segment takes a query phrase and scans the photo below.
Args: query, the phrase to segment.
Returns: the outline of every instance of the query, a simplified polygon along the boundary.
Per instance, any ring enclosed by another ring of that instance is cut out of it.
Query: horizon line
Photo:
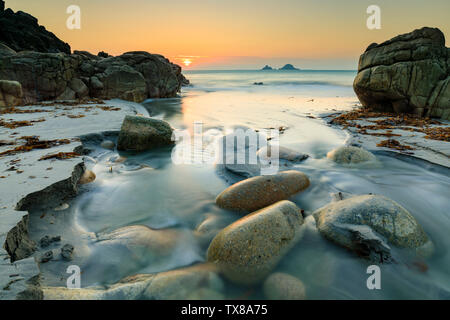
[[[356,72],[359,70],[355,69],[309,69],[302,69],[298,68],[297,70],[287,70],[277,69],[275,68],[270,70],[254,69],[232,69],[234,68],[226,69],[207,69],[209,68],[201,69],[184,69],[183,67],[182,71],[184,72],[189,71],[264,71],[268,72],[275,71],[294,72],[303,71],[352,71]]]

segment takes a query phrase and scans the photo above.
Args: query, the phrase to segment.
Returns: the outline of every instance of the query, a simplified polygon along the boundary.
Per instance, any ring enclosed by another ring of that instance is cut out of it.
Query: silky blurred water
[[[280,145],[311,155],[309,159],[292,167],[305,173],[310,177],[311,185],[307,190],[291,199],[308,214],[331,201],[333,193],[340,192],[355,194],[383,194],[407,208],[423,227],[436,246],[436,252],[431,258],[421,261],[410,260],[390,265],[381,265],[382,290],[369,290],[366,285],[368,262],[322,238],[317,232],[313,217],[306,218],[304,237],[281,262],[277,269],[295,276],[305,282],[308,299],[406,299],[449,298],[450,284],[450,235],[449,201],[450,179],[447,172],[428,171],[417,164],[378,154],[376,164],[354,168],[339,166],[326,159],[326,153],[336,147],[343,145],[349,136],[345,131],[327,125],[318,115],[339,110],[349,110],[358,103],[351,87],[355,71],[192,71],[185,73],[192,86],[182,88],[181,98],[148,100],[144,104],[150,116],[165,120],[178,130],[193,131],[194,123],[202,123],[205,136],[230,133],[235,127],[246,127],[258,130],[285,127],[285,131],[280,136]],[[111,283],[131,274],[169,270],[205,260],[207,245],[195,236],[194,230],[207,217],[217,217],[224,221],[224,226],[239,218],[240,214],[224,211],[215,206],[215,197],[230,184],[218,174],[213,164],[174,164],[171,160],[171,150],[165,149],[136,154],[121,153],[126,162],[113,162],[120,155],[115,151],[97,148],[94,154],[96,162],[88,164],[98,177],[74,203],[74,233],[100,234],[131,225],[143,225],[160,230],[178,230],[182,235],[172,254],[149,259],[140,255],[130,255],[123,249],[105,249],[97,243],[86,241],[87,252],[84,260],[87,280],[82,285]],[[260,286],[251,289],[227,284],[226,298],[263,298]]]

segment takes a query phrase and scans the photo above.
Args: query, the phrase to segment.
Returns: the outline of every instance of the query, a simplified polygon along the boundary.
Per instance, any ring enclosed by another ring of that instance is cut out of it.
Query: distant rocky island
[[[277,69],[280,70],[301,70],[295,67],[291,64],[287,64],[285,65],[281,68]],[[276,70],[274,69],[270,66],[269,65],[265,65],[261,70]]]
[[[90,98],[109,99],[117,98],[130,101],[141,102],[148,98],[160,98],[175,97],[180,90],[182,85],[186,85],[190,82],[181,74],[181,67],[171,62],[161,55],[138,51],[128,52],[116,57],[109,55],[102,51],[97,56],[86,51],[71,51],[70,45],[62,41],[38,23],[38,19],[27,13],[21,11],[15,12],[9,8],[5,10],[5,1],[0,0],[0,66],[0,106],[7,107],[23,104],[29,104],[47,100],[69,100]]]
[[[297,68],[296,68],[291,64],[287,64],[285,65],[281,68],[278,70],[301,70]]]

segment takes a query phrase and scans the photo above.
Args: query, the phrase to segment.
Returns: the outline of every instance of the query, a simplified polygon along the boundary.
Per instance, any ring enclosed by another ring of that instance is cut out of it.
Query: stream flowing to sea
[[[277,266],[277,271],[286,272],[301,279],[305,285],[308,299],[407,299],[450,298],[450,226],[449,203],[450,179],[448,174],[423,168],[420,164],[383,155],[377,155],[378,165],[349,168],[333,163],[326,158],[327,152],[344,144],[349,137],[346,131],[328,125],[319,115],[353,108],[358,102],[351,87],[356,71],[275,71],[189,71],[184,73],[192,85],[183,88],[180,98],[147,100],[144,105],[150,116],[168,121],[175,129],[193,131],[195,122],[202,122],[204,136],[230,133],[235,128],[243,127],[259,130],[284,127],[285,131],[280,136],[280,145],[311,155],[308,159],[292,167],[310,176],[311,187],[290,199],[308,214],[332,201],[333,193],[340,192],[354,194],[382,194],[394,200],[409,210],[435,244],[435,253],[431,258],[403,263],[381,265],[381,290],[369,290],[366,285],[369,262],[321,237],[311,216],[306,219],[304,237]],[[120,154],[126,158],[126,162],[113,162],[119,155],[117,151],[106,150],[97,145],[88,166],[98,177],[71,205],[73,217],[59,226],[78,249],[83,272],[82,286],[113,283],[132,274],[166,271],[204,261],[208,245],[199,240],[194,231],[205,218],[213,216],[223,221],[224,227],[242,216],[219,208],[215,204],[215,197],[231,184],[219,174],[213,164],[174,164],[171,159],[171,152],[166,150],[151,151],[139,154]],[[97,234],[130,225],[145,225],[151,228],[177,230],[180,239],[171,252],[163,257],[143,257],[141,253],[130,254],[126,251],[98,246],[93,240]],[[260,285],[251,290],[227,282],[225,290],[226,298],[264,298]],[[57,276],[58,263],[41,265],[48,285],[65,285]],[[253,85],[260,81],[264,85]]]

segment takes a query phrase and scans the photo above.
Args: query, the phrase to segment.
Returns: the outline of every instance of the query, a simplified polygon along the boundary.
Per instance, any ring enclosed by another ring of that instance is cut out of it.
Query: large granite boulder
[[[280,261],[287,253],[301,238],[302,234],[303,216],[300,209],[292,202],[284,200],[241,218],[218,233],[209,246],[207,253],[207,260],[217,265],[221,273],[228,279],[236,284],[250,285],[258,283],[271,273]]]
[[[16,81],[0,80],[0,107],[10,107],[20,105],[22,101],[22,87],[20,83]]]
[[[0,42],[6,45],[16,51],[22,51],[27,50],[41,52],[50,52],[54,53],[58,52],[71,53],[71,49],[69,45],[59,39],[52,33],[46,30],[45,27],[38,24],[38,20],[34,17],[24,12],[20,11],[15,13],[10,9],[4,10],[5,3],[1,0],[0,9]]]
[[[117,149],[123,151],[144,151],[159,147],[161,147],[173,145],[172,134],[173,131],[169,124],[161,120],[136,116],[131,116],[127,115],[124,120],[119,135]]]
[[[375,262],[392,262],[392,251],[391,246],[415,251],[419,255],[427,256],[433,252],[433,245],[416,219],[404,208],[392,200],[380,195],[362,195],[331,203],[313,213],[319,231],[324,237],[355,252],[361,256]]]
[[[359,58],[358,72],[353,85],[355,92],[363,106],[382,111],[394,111],[400,113],[412,113],[423,116],[439,117],[443,119],[450,119],[450,48],[446,48],[444,35],[439,29],[425,27],[406,34],[400,35],[380,44],[372,43]]]

